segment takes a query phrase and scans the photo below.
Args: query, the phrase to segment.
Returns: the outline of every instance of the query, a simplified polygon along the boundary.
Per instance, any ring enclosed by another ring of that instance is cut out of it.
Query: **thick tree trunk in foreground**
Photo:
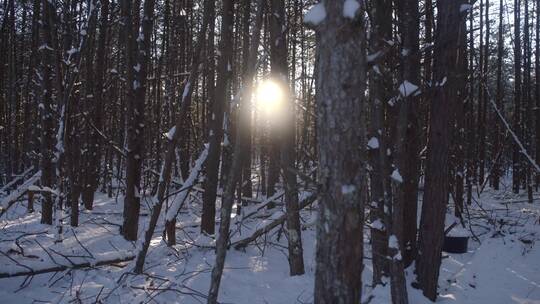
[[[317,79],[318,128],[320,204],[317,232],[315,295],[315,303],[357,303],[361,297],[361,275],[363,267],[363,235],[364,205],[366,186],[365,158],[366,148],[364,124],[364,93],[366,77],[365,35],[363,25],[363,14],[360,8],[344,16],[344,1],[323,1],[311,10],[326,8],[326,18],[316,26],[318,54]]]
[[[439,84],[433,88],[433,101],[431,110],[430,129],[427,154],[425,190],[422,209],[419,237],[419,247],[416,268],[418,280],[425,296],[435,302],[437,295],[437,288],[443,241],[445,215],[449,192],[449,159],[451,131],[451,120],[457,95],[456,90],[462,89],[456,86],[459,69],[458,62],[465,54],[461,53],[458,42],[461,31],[466,31],[464,13],[459,11],[461,6],[466,0],[440,0],[439,9],[437,32],[435,44],[434,71],[434,83]]]

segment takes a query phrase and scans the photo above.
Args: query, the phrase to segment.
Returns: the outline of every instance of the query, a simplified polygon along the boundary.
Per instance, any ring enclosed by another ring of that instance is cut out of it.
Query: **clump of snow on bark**
[[[388,247],[392,249],[399,249],[398,240],[396,236],[392,234],[389,238],[388,243]]]
[[[460,8],[460,12],[462,13],[468,11],[472,9],[472,5],[470,4],[461,4]]]
[[[317,25],[321,23],[326,17],[326,11],[323,3],[318,3],[311,7],[304,17],[304,23],[308,24]]]
[[[360,4],[355,0],[346,0],[343,7],[343,16],[347,18],[354,19],[359,8],[360,8]]]
[[[354,185],[349,184],[347,185],[342,185],[341,190],[342,194],[346,195],[351,194],[356,190],[356,186]]]
[[[399,183],[402,183],[403,181],[403,179],[398,169],[394,169],[394,170],[391,175],[391,178],[395,181]]]
[[[399,86],[399,91],[401,96],[403,97],[407,97],[414,93],[418,90],[418,86],[415,85],[406,80]]]
[[[380,51],[378,51],[372,54],[368,54],[366,58],[368,63],[373,62],[383,53]]]
[[[166,136],[168,140],[172,140],[175,134],[176,130],[176,126],[174,126],[164,135]]]
[[[380,219],[378,219],[374,221],[370,224],[370,228],[382,231],[386,230],[384,225]]]
[[[376,137],[372,137],[368,142],[367,144],[369,149],[378,149],[380,145],[379,146],[379,142],[377,138]]]

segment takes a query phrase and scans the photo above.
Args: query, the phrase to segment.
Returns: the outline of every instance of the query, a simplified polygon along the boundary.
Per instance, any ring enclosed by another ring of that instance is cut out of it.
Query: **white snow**
[[[146,275],[135,276],[119,264],[36,275],[29,279],[22,277],[0,279],[0,297],[3,303],[27,303],[38,302],[71,303],[80,301],[84,303],[205,303],[215,257],[215,238],[200,234],[200,192],[192,191],[177,222],[177,245],[173,248],[167,247],[161,237],[163,229],[156,229],[147,257]],[[502,191],[496,192],[489,187],[475,199],[479,202],[470,206],[472,229],[479,240],[469,239],[469,251],[464,254],[451,254],[444,252],[440,272],[437,304],[540,304],[540,226],[537,222],[540,215],[538,200],[533,204],[516,202],[527,198],[525,192],[515,195]],[[26,200],[19,201],[1,218],[0,249],[0,273],[13,273],[25,270],[24,266],[37,270],[58,265],[86,262],[95,265],[108,259],[133,257],[134,244],[124,240],[117,232],[122,222],[123,196],[109,198],[106,194],[96,193],[93,211],[81,210],[80,226],[72,228],[64,225],[63,243],[54,244],[55,228],[40,223],[41,204],[35,204],[36,213],[26,214]],[[312,225],[318,216],[316,210],[301,211],[303,229],[301,234],[306,274],[290,278],[286,245],[290,230],[278,240],[279,227],[258,240],[259,245],[248,246],[245,251],[228,250],[219,298],[221,303],[253,304],[312,303],[316,265],[316,225]],[[372,270],[371,259],[364,259],[365,266],[362,276],[362,303],[379,304],[391,303],[390,285],[372,287]],[[268,217],[262,217],[265,207],[257,215],[243,221],[240,230],[231,230],[231,243],[248,235]],[[420,291],[409,286],[415,279],[413,266],[405,269],[410,304],[431,304]],[[366,228],[364,236],[366,257],[372,257],[369,240],[371,230]],[[141,219],[147,220],[149,211],[146,204],[141,203]],[[392,248],[398,248],[398,238],[391,234],[388,245]],[[455,221],[452,211],[448,210],[446,225]],[[373,221],[370,226],[376,229],[384,225],[379,221]],[[269,218],[274,218],[284,213],[278,208]],[[141,190],[141,202],[149,199],[145,191]],[[166,211],[164,210],[157,227],[161,227]],[[25,255],[14,241],[18,238]],[[399,252],[390,259],[401,259]],[[18,265],[7,257],[17,260]],[[115,187],[121,184],[115,180]]]
[[[69,54],[67,55],[70,56],[78,52],[78,49],[76,48],[72,48],[65,53]]]
[[[380,145],[379,146],[379,142],[378,138],[374,137],[371,137],[368,142],[367,145],[369,149],[378,149]]]
[[[395,182],[402,183],[403,181],[403,179],[398,169],[396,169],[398,168],[394,169],[391,175],[392,180],[397,181]]]
[[[460,11],[461,13],[471,10],[473,6],[470,4],[461,4],[460,9]]]
[[[191,86],[190,82],[187,82],[184,88],[182,96],[182,100],[181,100],[183,103],[189,93],[190,87]]]
[[[401,54],[404,58],[405,57],[409,55],[410,54],[410,50],[405,48],[403,50],[402,48]]]
[[[384,225],[380,219],[377,219],[371,223],[370,226],[371,228],[382,231],[386,230]]]
[[[406,80],[399,86],[399,88],[398,89],[401,96],[403,97],[407,97],[414,93],[418,90],[418,86],[417,86]]]
[[[0,207],[3,209],[8,207],[10,203],[20,197],[31,187],[40,179],[41,175],[41,171],[39,171],[36,173],[8,195],[0,200]]]
[[[343,16],[347,18],[354,19],[360,6],[360,5],[357,0],[347,0],[344,2],[343,11]]]
[[[201,153],[195,164],[191,170],[189,175],[182,186],[181,191],[176,197],[173,202],[166,214],[166,219],[169,221],[175,218],[187,197],[197,178],[208,155],[208,149],[209,145],[207,143],[204,149]]]
[[[312,6],[305,15],[304,18],[304,23],[313,25],[315,26],[320,24],[326,17],[326,10],[324,6],[324,3],[321,2]]]
[[[377,74],[382,76],[382,72],[381,72],[379,67],[378,65],[375,65],[374,64],[373,69]]]
[[[346,184],[348,185],[342,185],[341,188],[341,193],[344,195],[348,195],[354,193],[356,190],[356,186],[351,184]]]
[[[399,245],[398,240],[396,236],[392,234],[389,238],[388,241],[388,247],[394,249],[399,249]]]
[[[378,51],[372,54],[368,54],[366,58],[368,63],[373,62],[383,53],[380,51]]]
[[[176,132],[176,126],[173,126],[165,135],[168,140],[173,140],[174,136]]]

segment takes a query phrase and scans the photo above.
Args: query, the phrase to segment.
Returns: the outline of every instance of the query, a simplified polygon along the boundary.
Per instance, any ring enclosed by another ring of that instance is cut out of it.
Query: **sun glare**
[[[271,114],[275,114],[280,111],[283,105],[284,99],[284,92],[280,85],[276,82],[272,80],[265,80],[259,84],[257,89],[256,96],[258,107],[268,115]]]

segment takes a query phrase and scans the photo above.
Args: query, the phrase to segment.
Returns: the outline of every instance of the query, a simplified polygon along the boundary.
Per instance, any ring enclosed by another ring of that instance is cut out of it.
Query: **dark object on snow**
[[[444,240],[443,251],[450,253],[466,253],[468,249],[468,241],[469,237],[467,236],[445,236]]]

